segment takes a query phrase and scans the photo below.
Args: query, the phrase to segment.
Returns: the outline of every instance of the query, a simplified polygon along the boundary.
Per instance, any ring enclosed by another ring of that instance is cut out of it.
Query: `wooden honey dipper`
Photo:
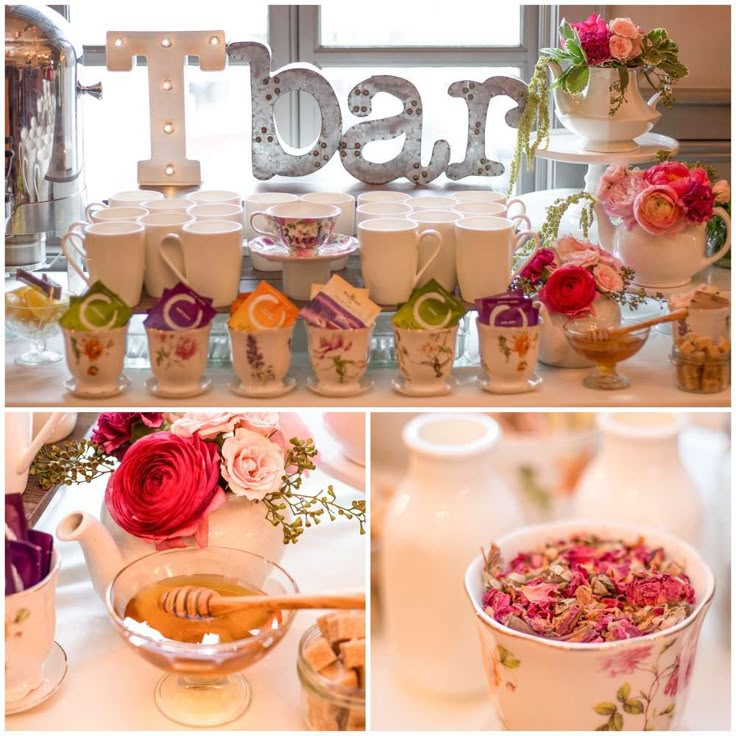
[[[641,322],[633,323],[627,326],[614,328],[604,327],[593,329],[585,336],[595,341],[608,341],[638,330],[658,324],[680,320],[688,317],[688,308],[682,308],[669,313],[652,318]]]
[[[181,618],[194,619],[212,617],[237,611],[259,608],[280,609],[365,609],[365,591],[325,594],[302,594],[235,596],[222,596],[209,588],[198,586],[182,586],[168,590],[161,595],[159,602],[164,611]]]

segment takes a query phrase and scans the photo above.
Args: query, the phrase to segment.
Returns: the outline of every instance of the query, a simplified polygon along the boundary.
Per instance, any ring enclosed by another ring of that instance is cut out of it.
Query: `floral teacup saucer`
[[[403,376],[397,376],[392,379],[391,384],[393,389],[400,394],[409,397],[418,397],[441,396],[450,394],[458,384],[457,379],[451,375],[446,378],[435,383],[429,384],[418,383],[406,380]]]
[[[47,699],[58,690],[67,673],[67,656],[64,650],[55,640],[48,658],[43,665],[44,678],[41,685],[19,700],[5,703],[5,714],[9,715],[23,712],[35,707]]]
[[[349,255],[358,249],[359,243],[357,238],[342,234],[335,234],[332,241],[319,246],[314,249],[305,249],[299,250],[289,249],[281,240],[268,236],[262,236],[251,239],[248,243],[251,252],[270,260],[277,261],[312,260],[318,260],[329,261]]]
[[[490,393],[503,394],[514,394],[530,392],[536,389],[544,380],[533,372],[528,379],[522,383],[510,384],[504,384],[496,382],[484,375],[478,377],[478,383],[483,390]]]
[[[351,382],[347,384],[327,384],[323,382],[319,382],[314,376],[310,375],[307,379],[306,384],[308,389],[316,394],[327,397],[350,397],[360,395],[370,390],[373,386],[373,380],[364,374],[357,382]]]
[[[264,386],[250,385],[243,384],[238,377],[234,376],[228,384],[230,391],[239,396],[255,398],[275,398],[286,394],[293,390],[296,386],[296,381],[295,377],[287,375],[280,383],[271,383]]]
[[[158,380],[155,376],[151,376],[145,383],[146,389],[156,397],[167,399],[182,399],[191,398],[200,395],[208,390],[212,384],[212,379],[204,376],[199,381],[197,387],[187,386],[180,389],[166,388],[161,388]]]
[[[91,399],[101,399],[110,398],[118,395],[127,389],[131,383],[131,379],[124,374],[121,374],[117,386],[110,388],[105,388],[96,390],[87,388],[82,388],[78,387],[77,382],[73,377],[68,378],[64,383],[65,389],[74,395],[80,398]]]

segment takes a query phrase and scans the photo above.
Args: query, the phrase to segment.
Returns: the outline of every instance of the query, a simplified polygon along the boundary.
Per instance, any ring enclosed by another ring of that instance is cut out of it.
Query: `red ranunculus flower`
[[[164,421],[163,413],[149,412],[108,412],[99,414],[97,423],[91,436],[91,442],[102,447],[105,452],[121,461],[133,442],[151,430],[161,427]]]
[[[590,310],[592,304],[597,294],[596,283],[594,277],[587,269],[576,266],[562,266],[552,272],[539,294],[539,298],[550,310],[564,314],[570,317],[576,317]]]
[[[219,485],[219,449],[216,443],[204,441],[197,436],[181,437],[167,431],[151,434],[135,442],[126,454],[120,466],[111,476],[106,490],[105,503],[114,521],[128,533],[156,544],[157,549],[186,546],[182,538],[193,536],[199,546],[207,546],[207,515],[226,502],[225,492]]]

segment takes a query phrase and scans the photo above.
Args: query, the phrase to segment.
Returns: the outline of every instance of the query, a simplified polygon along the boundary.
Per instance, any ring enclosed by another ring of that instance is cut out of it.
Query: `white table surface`
[[[56,541],[63,560],[58,582],[56,640],[67,652],[69,670],[61,688],[44,703],[27,712],[6,717],[5,730],[182,730],[186,728],[167,719],[156,708],[153,698],[154,686],[163,673],[140,657],[124,643],[108,620],[103,604],[93,590],[79,544]],[[230,730],[304,730],[300,707],[300,685],[296,670],[298,639],[321,612],[300,611],[284,638],[269,655],[244,672],[253,689],[253,700],[248,711],[236,721],[220,728]],[[340,519],[306,531],[298,543],[287,547],[281,564],[293,575],[302,590],[320,591],[363,586],[365,578],[365,552],[368,536],[359,536],[357,524]],[[102,478],[88,485],[76,485],[59,491],[36,526],[52,533],[63,516],[75,510],[86,510],[98,517],[106,479]],[[354,490],[331,479],[316,470],[305,483],[305,489],[311,493],[331,483],[342,501],[364,497]]]
[[[728,447],[726,436],[720,432],[692,427],[683,434],[681,446],[682,459],[696,483],[705,504],[705,528],[700,551],[713,570],[716,580],[716,596],[703,626],[684,719],[686,729],[695,731],[710,730],[728,731],[730,727],[731,692],[730,620],[728,609],[731,594],[730,544],[730,507],[728,497],[730,490],[719,473],[721,460]],[[372,726],[373,730],[422,731],[473,731],[501,729],[489,696],[485,694],[458,699],[451,699],[417,690],[395,676],[389,665],[389,643],[381,630],[373,630],[371,638],[371,678]]]

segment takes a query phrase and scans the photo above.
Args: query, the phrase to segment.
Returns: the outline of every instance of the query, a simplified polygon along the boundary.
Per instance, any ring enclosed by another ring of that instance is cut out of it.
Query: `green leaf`
[[[612,715],[610,720],[611,728],[610,730],[619,731],[623,730],[623,717],[621,713],[617,712]]]
[[[672,703],[659,713],[661,714],[659,715],[670,715],[674,712],[675,708],[675,703]]]
[[[17,613],[14,620],[14,623],[20,623],[24,621],[30,617],[30,610],[25,608],[21,608]]]
[[[564,18],[560,23],[559,30],[559,34],[564,40],[574,39],[576,36],[575,30],[571,26]]]
[[[600,715],[611,716],[617,712],[617,708],[616,704],[609,702],[601,702],[594,706],[593,710]]]
[[[628,701],[631,692],[631,688],[629,683],[624,683],[617,691],[617,699],[620,703],[624,703]]]
[[[498,644],[497,649],[500,664],[508,669],[516,669],[520,664],[520,660],[514,657],[511,652]]]
[[[644,703],[640,700],[630,700],[623,704],[623,709],[625,713],[636,715],[642,714],[644,711]]]
[[[589,67],[585,66],[580,66],[576,67],[573,67],[567,76],[566,81],[566,88],[571,93],[578,93],[584,90],[588,82],[589,76]]]

